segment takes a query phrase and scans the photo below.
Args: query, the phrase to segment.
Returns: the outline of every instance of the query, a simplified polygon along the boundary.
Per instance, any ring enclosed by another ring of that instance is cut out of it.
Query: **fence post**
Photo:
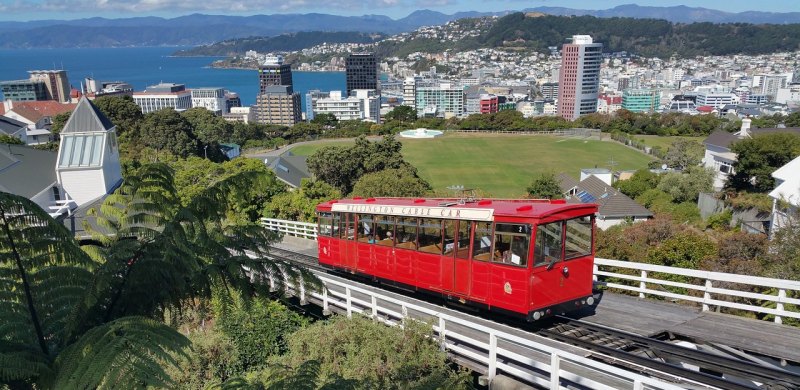
[[[327,287],[323,288],[322,298],[323,308],[323,315],[330,315],[331,313],[329,309],[328,292]]]
[[[783,301],[785,300],[786,296],[786,290],[784,289],[779,289],[778,295],[778,299],[776,307],[776,312],[777,310],[778,314],[776,314],[774,322],[780,324],[782,324],[782,317],[780,314],[784,312],[784,306]]]
[[[711,294],[709,290],[712,288],[712,281],[709,279],[707,279],[705,284],[705,288],[702,307],[702,311],[709,311],[710,309],[708,302],[710,302],[711,298]]]
[[[442,352],[446,351],[446,338],[445,321],[444,317],[440,316],[439,319],[439,329],[440,349]]]
[[[635,380],[634,381],[634,385],[633,390],[644,390],[644,384],[641,380],[637,379]]]
[[[560,387],[560,358],[555,351],[551,353],[550,376],[550,390],[558,390]]]
[[[401,309],[402,316],[401,323],[404,325],[406,321],[406,319],[408,315],[408,310],[406,306],[402,304]]]
[[[371,295],[372,317],[373,316],[374,319],[377,319],[378,313],[377,299],[375,295]]]
[[[599,267],[597,263],[594,263],[593,266],[593,281],[596,282],[598,281],[598,276],[597,274],[599,270]]]
[[[489,332],[489,351],[488,371],[487,375],[489,379],[490,384],[496,376],[497,364],[497,336],[493,332]]]
[[[351,295],[351,291],[349,287],[345,287],[346,295],[346,313],[348,318],[352,318],[352,310]]]
[[[643,270],[641,272],[641,278],[644,279],[640,281],[640,289],[639,298],[645,298],[645,294],[644,292],[646,289],[646,282],[643,280],[647,278],[647,271]]]

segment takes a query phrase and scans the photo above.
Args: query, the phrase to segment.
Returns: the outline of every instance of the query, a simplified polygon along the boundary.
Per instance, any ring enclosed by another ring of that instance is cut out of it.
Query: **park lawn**
[[[418,169],[420,176],[429,181],[437,192],[446,192],[447,186],[458,185],[482,190],[487,196],[500,197],[521,197],[536,174],[551,172],[556,174],[564,172],[577,179],[581,168],[611,168],[612,158],[615,170],[623,170],[645,168],[652,157],[612,141],[602,141],[548,136],[471,134],[449,134],[440,138],[420,140],[402,139],[404,158]],[[333,143],[303,144],[291,150],[298,155],[309,155],[320,148]]]
[[[665,151],[667,151],[671,145],[675,142],[679,140],[688,140],[696,142],[700,145],[706,137],[675,136],[642,135],[632,135],[632,138],[643,141],[645,145],[652,147],[660,147]]]

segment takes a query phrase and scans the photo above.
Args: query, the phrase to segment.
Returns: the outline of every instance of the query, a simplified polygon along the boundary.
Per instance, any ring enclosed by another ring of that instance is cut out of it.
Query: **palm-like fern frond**
[[[36,204],[23,197],[0,192],[0,367],[0,381],[7,381],[23,378],[34,378],[45,373],[47,365],[63,346],[67,339],[65,331],[77,303],[84,298],[85,291],[92,279],[91,270],[97,266],[75,243],[67,229],[55,221]]]
[[[52,388],[63,389],[128,388],[165,387],[171,383],[171,379],[164,371],[162,364],[176,364],[175,356],[182,355],[186,358],[185,349],[190,343],[188,339],[173,329],[159,322],[141,317],[124,317],[91,329],[62,352],[56,361],[58,374],[52,384]]]
[[[269,246],[278,237],[254,222],[231,221],[227,216],[233,204],[239,201],[240,189],[258,187],[268,176],[258,172],[245,172],[221,179],[182,206],[174,186],[172,172],[165,164],[153,164],[144,167],[112,196],[96,212],[98,230],[87,224],[86,228],[95,238],[87,251],[103,264],[93,285],[96,302],[87,313],[97,324],[126,315],[151,316],[161,314],[167,309],[178,309],[189,298],[210,297],[214,287],[222,286],[242,291],[244,296],[270,293],[270,287],[281,291],[286,278],[294,283],[303,283],[308,291],[319,287],[319,282],[310,272],[298,269],[291,264],[277,263],[265,258]]]

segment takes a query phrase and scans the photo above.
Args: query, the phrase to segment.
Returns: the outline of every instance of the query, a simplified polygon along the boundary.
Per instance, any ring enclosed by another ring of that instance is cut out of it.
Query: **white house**
[[[773,200],[773,206],[771,226],[771,233],[793,222],[800,222],[796,218],[800,209],[800,155],[771,174],[775,181],[775,189],[768,194]]]
[[[122,182],[121,167],[119,157],[119,147],[116,135],[116,126],[85,97],[80,100],[61,133],[61,141],[55,169],[57,179],[67,198],[72,200],[79,206],[105,196],[113,191]]]

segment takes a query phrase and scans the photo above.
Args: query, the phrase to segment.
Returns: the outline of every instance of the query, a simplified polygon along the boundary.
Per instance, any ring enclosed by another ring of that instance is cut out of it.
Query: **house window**
[[[58,187],[54,186],[55,187],[52,187],[54,201],[59,201],[61,200],[60,191]]]
[[[96,135],[69,135],[63,136],[61,146],[62,150],[59,162],[59,167],[85,167],[100,166],[104,143],[104,139],[102,134]]]

